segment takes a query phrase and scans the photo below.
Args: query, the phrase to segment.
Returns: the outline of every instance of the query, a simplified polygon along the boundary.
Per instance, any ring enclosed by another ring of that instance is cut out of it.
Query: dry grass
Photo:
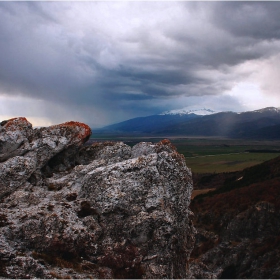
[[[191,200],[192,199],[198,195],[207,193],[211,191],[213,191],[216,189],[214,188],[210,188],[208,189],[194,190],[193,191],[191,196]]]

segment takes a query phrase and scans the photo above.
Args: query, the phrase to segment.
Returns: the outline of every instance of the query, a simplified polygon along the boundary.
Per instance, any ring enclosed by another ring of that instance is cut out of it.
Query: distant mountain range
[[[280,108],[270,107],[269,107],[258,110],[238,113],[234,112],[216,112],[207,108],[189,110],[185,109],[168,111],[161,114],[144,117],[134,118],[126,121],[111,125],[105,127],[99,131],[112,133],[139,134],[165,136],[179,135],[182,136],[214,136],[234,138],[280,139]]]

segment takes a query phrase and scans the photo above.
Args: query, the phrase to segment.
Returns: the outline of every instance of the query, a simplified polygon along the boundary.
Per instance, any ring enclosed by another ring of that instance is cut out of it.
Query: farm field
[[[243,170],[245,168],[258,164],[276,157],[276,156],[280,155],[280,153],[254,153],[243,152],[235,154],[228,154],[208,155],[192,157],[186,157],[186,162],[187,166],[191,168],[192,172],[199,173],[212,173],[231,172]]]
[[[209,137],[201,138],[186,138],[178,136],[166,137],[161,138],[157,137],[137,136],[104,135],[103,135],[96,135],[90,141],[122,141],[128,145],[132,146],[142,141],[151,142],[159,142],[165,138],[170,140],[176,147],[179,153],[183,154],[185,156],[187,166],[195,173],[215,173],[239,171],[251,166],[258,164],[276,157],[280,155],[280,141],[241,140],[216,138]]]
[[[215,173],[239,171],[251,166],[258,164],[276,157],[280,154],[280,141],[247,141],[241,140],[219,139],[190,139],[182,140],[174,140],[173,143],[177,148],[178,152],[185,155],[187,166],[191,168],[192,172],[199,173]]]

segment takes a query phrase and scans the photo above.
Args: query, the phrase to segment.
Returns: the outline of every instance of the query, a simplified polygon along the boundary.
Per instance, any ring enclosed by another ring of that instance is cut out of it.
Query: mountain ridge
[[[201,108],[195,108],[193,109],[186,107],[185,108],[172,110],[164,112],[158,115],[182,115],[189,114],[204,115],[208,115],[216,113],[218,113],[218,111],[215,111],[211,109]]]
[[[148,134],[161,136],[166,135],[197,136],[210,136],[234,138],[239,138],[276,139],[280,138],[280,109],[275,107],[268,107],[257,110],[241,112],[234,112],[230,111],[224,112],[210,113],[214,110],[204,108],[203,110],[209,113],[208,115],[203,115],[195,114],[195,110],[185,111],[184,115],[181,111],[177,113],[153,115],[151,116],[136,118],[104,127],[100,131],[104,132],[123,133]],[[202,110],[196,110],[200,113]]]

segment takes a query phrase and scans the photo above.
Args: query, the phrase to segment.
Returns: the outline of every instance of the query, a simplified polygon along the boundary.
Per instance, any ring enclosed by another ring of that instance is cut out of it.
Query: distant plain
[[[188,137],[174,136],[158,137],[135,135],[130,135],[96,134],[90,139],[90,142],[95,141],[121,141],[131,146],[132,146],[142,141],[155,143],[160,141],[163,139],[169,139],[174,146],[176,146],[178,152],[185,156],[187,165],[194,173],[215,173],[239,171],[251,166],[258,164],[276,157],[280,155],[280,141],[252,140],[241,140],[224,138],[202,137]]]

